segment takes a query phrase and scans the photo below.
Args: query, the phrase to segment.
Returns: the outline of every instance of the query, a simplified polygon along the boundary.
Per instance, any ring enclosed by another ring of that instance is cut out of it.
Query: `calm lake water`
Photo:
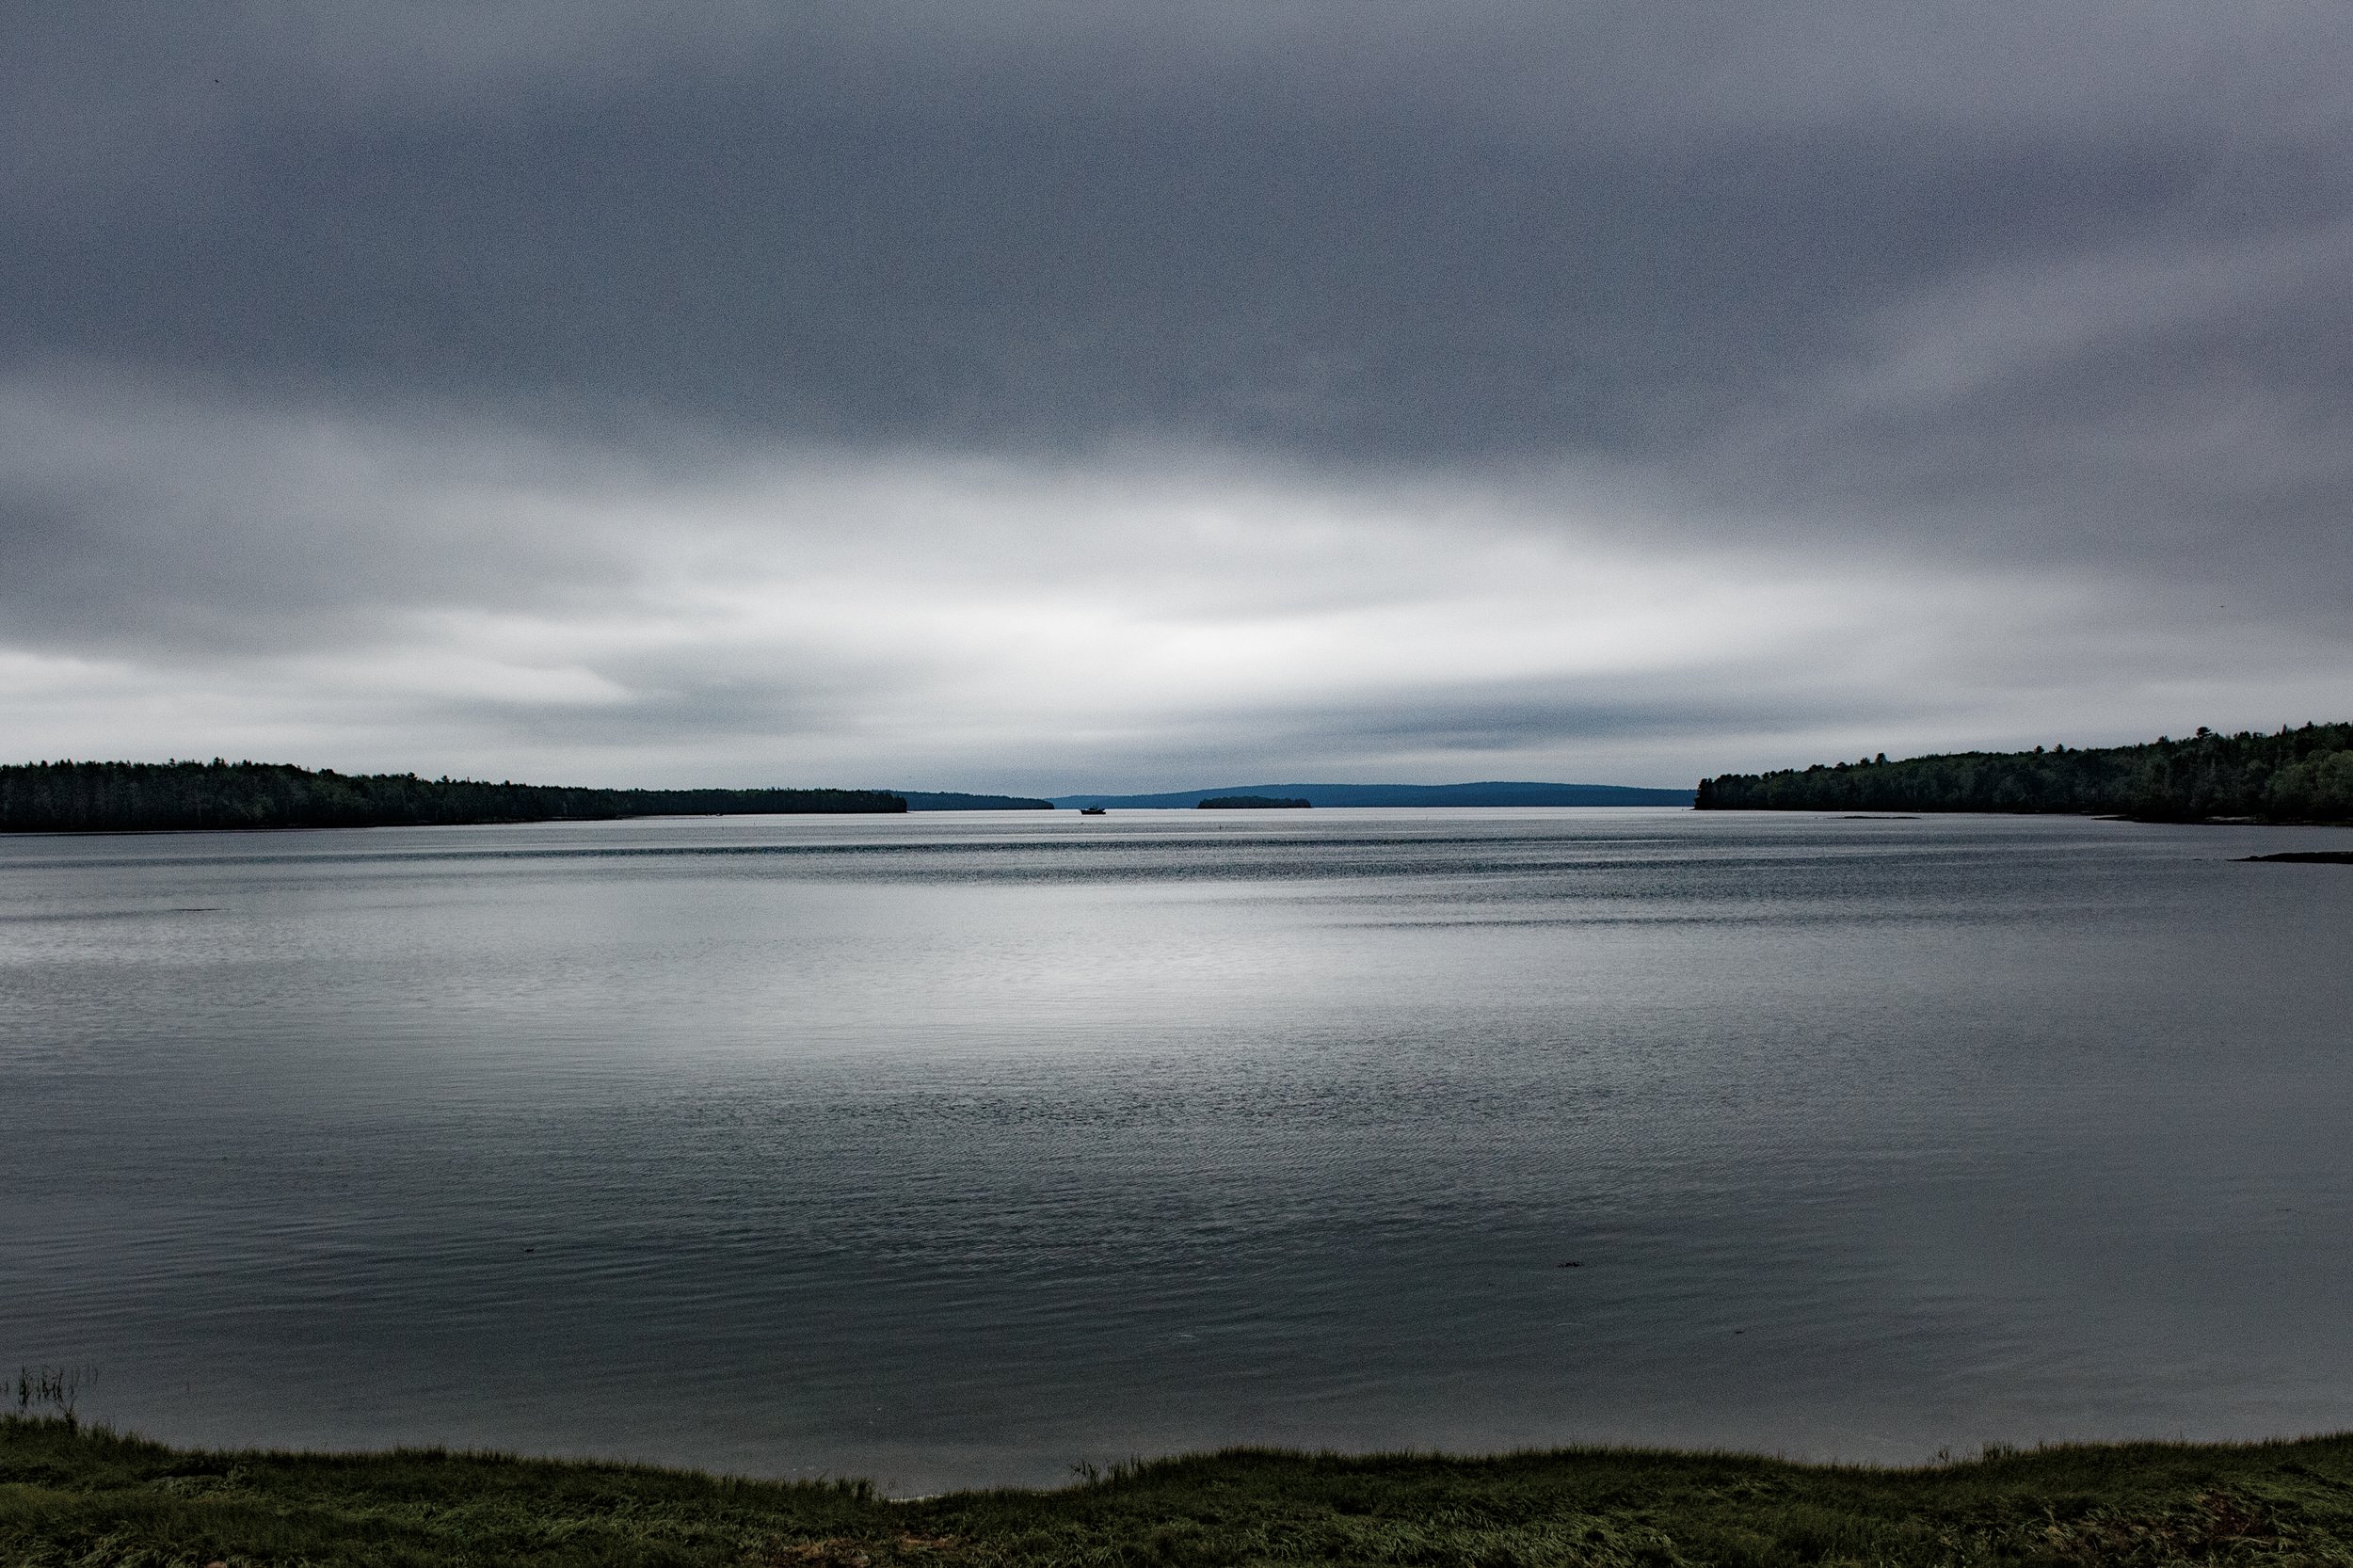
[[[896,1490],[1066,1480],[1072,1464],[1243,1442],[1364,1449],[1641,1442],[1907,1462],[1998,1440],[2293,1434],[2353,1424],[2353,867],[2233,864],[2232,856],[2353,841],[2322,829],[2180,829],[2062,819],[1879,820],[1633,810],[1003,813],[0,840],[1,1360],[97,1368],[83,1411],[181,1443],[339,1446],[430,1443],[659,1459],[768,1475],[868,1474]]]

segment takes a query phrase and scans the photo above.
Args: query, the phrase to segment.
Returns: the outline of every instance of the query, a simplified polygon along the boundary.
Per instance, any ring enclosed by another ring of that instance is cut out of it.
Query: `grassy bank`
[[[2120,1563],[2275,1561],[2353,1563],[2353,1435],[2250,1446],[2138,1445],[2041,1449],[1914,1470],[1816,1467],[1736,1456],[1590,1449],[1474,1460],[1418,1457],[1347,1458],[1242,1450],[1144,1464],[1056,1492],[975,1492],[893,1503],[858,1482],[771,1484],[645,1467],[414,1451],[343,1456],[184,1451],[55,1420],[0,1420],[0,1561],[44,1564],[846,1564],[1400,1563],[1494,1568],[1524,1563]]]

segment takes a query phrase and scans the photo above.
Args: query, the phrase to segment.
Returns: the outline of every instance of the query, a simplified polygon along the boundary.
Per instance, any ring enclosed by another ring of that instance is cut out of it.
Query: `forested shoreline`
[[[2318,823],[2353,823],[2353,724],[2307,725],[2299,728],[2222,735],[2201,728],[2191,738],[2109,748],[2038,747],[2029,752],[1945,754],[1891,761],[1885,758],[1753,775],[1725,775],[1701,781],[1695,805],[1700,809],[1860,810],[2106,814],[2148,821],[2192,822],[2221,818]]]
[[[904,798],[879,791],[776,789],[613,790],[420,777],[412,774],[352,776],[289,765],[217,760],[156,763],[61,761],[0,766],[0,832],[63,832],[422,825],[753,813],[880,813],[906,811]]]
[[[895,794],[904,799],[910,811],[944,811],[1029,809],[1054,810],[1053,801],[1039,798],[995,794],[980,794],[957,792],[938,792],[895,790],[882,792]]]

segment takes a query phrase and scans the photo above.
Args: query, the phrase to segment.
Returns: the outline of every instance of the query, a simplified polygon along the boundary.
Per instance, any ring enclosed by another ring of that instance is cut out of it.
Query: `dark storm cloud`
[[[0,627],[17,647],[104,648],[161,653],[270,651],[325,639],[362,643],[383,633],[389,619],[424,604],[558,611],[584,593],[610,592],[625,575],[606,531],[585,526],[568,500],[610,489],[618,476],[579,450],[552,451],[526,441],[487,444],[442,424],[371,430],[330,420],[265,415],[187,396],[153,395],[125,377],[82,376],[0,386],[0,504],[6,505],[6,566],[0,576]],[[495,501],[498,527],[483,527],[484,501]]]
[[[2294,237],[2345,210],[2341,82],[2353,78],[2353,25],[2343,8],[1974,7],[1965,20],[1884,7],[1202,7],[1156,12],[1011,6],[709,8],[652,16],[590,8],[391,8],[383,17],[301,22],[283,11],[130,8],[22,29],[11,76],[26,164],[9,186],[6,347],[320,392],[427,393],[555,421],[716,422],[745,433],[1064,446],[1143,430],[1365,460],[1604,453],[1658,460],[1819,388],[1869,351],[1869,312],[1949,275],[2089,249]],[[2030,421],[2049,398],[2103,410],[2164,371],[2340,395],[2346,349],[2288,328],[2319,296],[2253,302],[2244,323],[2153,321],[2071,383],[2004,390],[2000,409]],[[1851,428],[1901,448],[1923,433],[1877,409]]]
[[[1636,5],[594,5],[15,7],[0,22],[0,653],[201,664],[386,649],[398,748],[439,723],[571,758],[822,732],[839,758],[917,757],[916,737],[990,768],[978,696],[1141,669],[1160,683],[1123,728],[1117,693],[1080,692],[1068,759],[1185,755],[1187,728],[1338,766],[1586,740],[1682,763],[1717,737],[1934,728],[1993,740],[2042,710],[2124,724],[2228,677],[2243,708],[2265,661],[2341,689],[2352,593],[2353,9],[2338,4]],[[1328,688],[1252,694],[1243,664],[1177,690],[1218,637],[1314,649]],[[1657,613],[1610,622],[1624,648],[1705,642],[1687,659],[1603,655],[1575,629],[1638,589]],[[1745,655],[1676,615],[1671,582],[1755,641]],[[970,544],[977,536],[1042,555],[1031,582]],[[1841,623],[1897,652],[1841,664]],[[1528,590],[1481,600],[1449,558]],[[1627,569],[1598,587],[1577,572],[1586,547]],[[343,680],[251,668],[252,690]],[[1812,661],[1784,680],[1740,679],[1758,660]],[[1427,680],[1390,657],[1402,616]]]

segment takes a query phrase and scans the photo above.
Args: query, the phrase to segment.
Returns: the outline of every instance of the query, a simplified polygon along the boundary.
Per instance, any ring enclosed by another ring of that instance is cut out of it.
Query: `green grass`
[[[361,1455],[182,1451],[55,1418],[0,1418],[0,1561],[15,1564],[576,1564],[884,1565],[1364,1563],[1502,1568],[1519,1564],[2353,1562],[2353,1435],[2248,1446],[2139,1445],[2055,1448],[1913,1470],[1810,1466],[1744,1456],[1593,1449],[1467,1459],[1406,1456],[1347,1457],[1244,1450],[1132,1465],[1066,1490],[971,1492],[894,1503],[861,1483],[767,1483],[648,1467],[414,1450]]]

